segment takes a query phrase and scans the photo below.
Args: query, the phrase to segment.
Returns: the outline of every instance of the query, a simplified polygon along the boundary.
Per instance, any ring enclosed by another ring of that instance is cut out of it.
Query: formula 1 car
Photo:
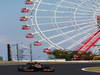
[[[27,63],[24,65],[18,65],[18,69],[17,67],[18,71],[27,72],[54,72],[56,70],[54,68],[49,66],[49,65],[37,63],[38,62],[33,62],[35,63]]]

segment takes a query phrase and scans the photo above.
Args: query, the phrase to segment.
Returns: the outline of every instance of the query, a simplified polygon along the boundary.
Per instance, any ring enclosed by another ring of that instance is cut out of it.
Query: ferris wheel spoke
[[[73,48],[77,45],[79,45],[82,44],[80,43],[84,41],[82,40],[87,40],[85,39],[89,36],[87,35],[83,37],[82,37],[80,41],[80,42],[78,41],[74,44],[73,44],[67,48],[69,49]]]
[[[43,33],[53,31],[63,29],[68,28],[76,25],[71,25],[69,26],[65,26],[57,28],[49,29],[42,31]],[[87,23],[83,23],[81,24],[77,24],[81,26],[85,24],[89,24]],[[37,32],[35,28],[35,30],[36,32],[33,34],[39,34],[38,30]],[[96,22],[93,21],[89,23],[93,24],[92,23],[94,24]]]
[[[45,32],[55,31],[55,30],[61,30],[61,29],[65,29],[66,28],[72,27],[76,25],[64,26],[63,27],[59,27],[59,28],[47,29],[47,30],[42,31],[44,34]],[[34,34],[39,34],[39,32],[35,32]],[[95,22],[91,22],[91,24]],[[80,26],[84,25],[84,24],[82,24]],[[87,26],[89,26],[87,25]],[[86,23],[85,23],[86,24]]]
[[[53,3],[42,1],[41,4],[47,5],[56,6],[58,4],[54,3]]]
[[[78,3],[79,4],[83,2],[85,0],[77,0],[79,1],[73,0],[66,0],[74,3]]]
[[[40,11],[44,12],[55,12],[55,10],[51,10],[43,9],[37,9],[39,13]],[[58,10],[60,11],[56,10],[56,13],[62,13],[63,14],[64,13],[69,14],[73,14],[72,10],[71,12],[67,11],[62,11]]]
[[[60,5],[56,7],[60,8],[64,8],[68,9],[69,8],[75,10],[75,8],[70,6],[64,6]]]
[[[69,27],[68,26],[60,27],[59,28],[48,29],[48,30],[45,30],[41,32],[50,32],[50,31],[61,30],[62,29],[68,28],[73,26],[69,26]],[[73,25],[74,26],[74,25]]]
[[[57,8],[55,11],[55,22],[57,26],[57,29],[59,27],[57,23],[56,13],[58,12],[56,12]],[[77,3],[72,2],[73,4],[78,5]],[[62,33],[64,35],[62,30],[60,30]],[[69,2],[67,1],[62,1],[65,2]]]
[[[49,29],[41,31],[43,32],[48,32],[58,30],[67,28],[75,26],[76,25],[71,25],[69,26],[65,26],[57,28]],[[36,33],[37,33],[37,32],[36,31]]]
[[[74,46],[82,44],[83,41],[87,39],[85,38],[88,38],[90,36],[89,32],[88,34],[82,37],[78,40],[77,40],[75,44],[73,44],[69,47],[67,48],[69,49],[74,48]]]
[[[78,11],[75,13],[79,13],[90,14],[95,12],[93,11],[91,11],[87,9],[88,10],[80,8],[76,10]]]
[[[89,4],[88,1],[83,1],[83,3],[81,4],[80,7],[84,8],[84,7],[89,9],[91,8],[91,10],[95,10],[95,8],[97,8],[98,7],[97,4],[96,5],[94,4],[96,1],[91,1]],[[87,5],[83,5],[83,6],[81,6],[82,4],[87,4]],[[88,3],[88,4],[87,3]],[[99,5],[100,5],[100,4]],[[92,6],[91,6],[92,5]]]
[[[81,8],[79,8],[79,10],[89,12],[95,12],[95,10],[85,7],[81,6]],[[86,8],[88,9],[85,9]]]
[[[94,11],[86,9],[83,9],[81,7],[78,11],[80,10],[82,12],[89,12],[94,13]]]
[[[94,10],[97,12],[100,12],[100,9],[96,10],[98,9]]]
[[[50,18],[55,18],[56,17],[51,16],[37,16],[37,18],[44,18],[42,19],[47,18],[49,19]],[[58,18],[62,18],[73,19],[72,17],[66,16],[56,16],[57,19]],[[34,18],[34,16],[30,16],[29,18]]]
[[[79,8],[81,11],[90,12],[94,12],[92,8],[91,11],[89,6],[86,7],[85,5],[85,7],[81,5],[83,4],[88,1],[83,1],[83,2],[79,4],[78,8],[77,8],[74,13],[75,15]]]
[[[62,4],[63,1],[64,3],[64,0],[61,0],[56,7],[54,14],[54,20],[56,28],[59,28],[60,27],[57,22],[57,18],[56,17],[58,12],[57,12],[59,8],[58,6]],[[61,32],[63,34],[63,32],[60,28],[59,32]],[[67,10],[65,13],[68,14]],[[69,12],[72,13],[72,12],[73,11]],[[60,19],[61,19],[61,18],[60,17]],[[64,37],[65,36],[63,36],[63,37]]]
[[[37,18],[55,18],[56,17],[49,16],[37,16]],[[64,16],[56,16],[57,19],[58,18],[66,18],[71,19],[73,18],[66,16],[68,17]],[[34,18],[34,17],[33,16],[33,18]]]
[[[48,25],[52,24],[56,24],[53,22],[47,22],[45,23],[38,23],[38,25],[47,25],[50,24]],[[79,21],[88,22],[83,24],[86,24],[90,22],[90,21],[95,22],[94,20],[90,19],[86,20],[82,20],[79,18],[81,20],[77,20]],[[68,23],[70,23],[75,22],[71,20],[69,21],[57,22],[57,24]],[[84,19],[85,19],[85,18],[84,17]],[[33,25],[34,25],[34,24],[33,23]]]
[[[86,30],[82,33],[80,33],[76,35],[71,37],[72,38],[66,39],[56,44],[59,45],[63,43],[72,39],[80,35],[85,34],[90,31],[96,28],[91,28],[87,30]]]
[[[66,35],[70,33],[77,31],[75,30],[72,30],[65,32],[62,34],[55,35],[51,37],[48,38],[51,39],[55,38],[59,36]],[[82,30],[86,29],[84,28],[90,27],[91,29],[91,25],[88,25],[90,26],[86,26],[79,29]]]
[[[65,32],[62,34],[55,35],[51,37],[49,37],[49,39],[58,38],[56,37],[60,36],[70,33],[76,31],[74,30],[70,30],[72,31]]]
[[[69,6],[65,6],[59,5],[57,6],[56,2],[54,5],[54,3],[42,2],[40,3],[42,4],[51,5],[52,7],[52,5],[63,8],[69,8],[76,9],[74,8]],[[65,0],[61,1],[63,2]],[[73,3],[75,2],[70,2]]]
[[[64,0],[63,2],[68,3],[72,3],[70,4],[78,6],[80,3],[77,3],[73,2],[66,0],[68,1]]]
[[[77,9],[76,9],[74,13],[74,20],[75,18],[76,20],[76,15],[78,10],[80,9],[78,8],[83,9],[86,8],[84,9],[88,11],[89,8],[89,11],[93,11],[94,10],[87,6],[84,7],[83,5],[82,7],[83,3],[86,4],[84,3],[88,1],[84,1],[80,4],[79,5]],[[75,20],[75,24],[77,24],[77,21]]]
[[[82,13],[84,12],[80,13],[82,12],[77,12],[76,16],[77,15],[81,15],[79,16],[83,15],[87,16],[88,14],[90,16],[94,14],[92,13]]]
[[[62,29],[67,28],[68,28],[68,26],[64,26],[64,27],[57,28],[49,29],[42,31],[43,33],[48,32],[49,32]],[[39,32],[35,32],[34,34],[39,34]]]
[[[81,21],[77,21],[77,23],[80,22],[79,24],[74,24],[76,25],[87,24],[91,22],[91,21],[96,22],[93,20],[79,20]],[[85,22],[86,22],[86,23],[85,24]]]
[[[98,6],[93,3],[95,2],[92,2],[90,6],[89,5],[87,6],[91,7],[94,11]]]
[[[85,9],[86,7],[86,10],[93,11],[95,11],[95,8],[92,8],[87,5],[88,6],[81,6],[81,9]]]
[[[79,10],[87,12],[95,12],[92,10],[90,10],[82,8]],[[72,7],[62,6],[59,5],[58,7],[63,8],[67,8],[74,9],[74,10],[76,9]],[[81,13],[83,13],[82,11]]]
[[[100,2],[94,1],[93,0],[92,5],[95,7],[99,7],[100,6]]]
[[[54,18],[56,17],[48,16],[38,16],[35,18]],[[67,18],[68,17],[69,19],[69,17],[70,16],[58,16],[55,18]],[[77,15],[77,19],[79,16],[87,16],[87,17],[92,15]],[[86,18],[81,18],[84,19],[88,19]],[[74,18],[70,18],[71,20],[72,19]],[[33,16],[32,16],[33,18],[35,17]],[[80,18],[79,17],[79,19],[80,19]]]
[[[100,6],[100,2],[94,2],[95,4],[95,6],[99,7]]]
[[[47,23],[40,23],[37,25],[45,25],[52,24],[56,24],[53,22],[47,22],[49,23],[45,22]],[[57,22],[58,24],[71,22],[72,21],[64,21],[62,22]]]
[[[91,10],[89,6],[85,7],[87,6],[83,7],[85,6],[80,6],[80,8],[78,8],[82,11],[89,12],[95,12],[97,8],[92,8],[91,7]],[[88,9],[85,9],[86,8]]]
[[[76,25],[71,25],[69,26],[65,26],[57,28],[49,29],[42,31],[43,32],[47,32],[57,30],[68,28]],[[88,24],[89,23],[85,23],[81,24],[76,24],[81,26],[83,25],[86,24]],[[93,23],[94,25],[94,22],[89,22],[92,24]],[[89,25],[87,25],[87,26],[88,26]]]
[[[99,8],[94,11],[99,12],[100,12],[100,9]]]
[[[55,17],[49,16],[37,16],[37,18],[53,18]],[[91,16],[94,14],[81,15],[81,13],[79,13],[78,12],[77,17],[80,16],[88,16],[86,17]],[[73,19],[73,18],[66,16],[68,17],[64,16],[56,16],[56,18],[64,18]],[[31,18],[34,18],[34,16],[31,16]],[[82,12],[82,14],[83,14],[83,13]]]
[[[62,6],[62,5],[57,6],[57,4],[50,3],[46,2],[41,2],[41,4],[49,5],[58,7],[65,8],[70,8],[74,9],[76,8],[66,6]],[[32,10],[36,9],[34,8],[30,9]],[[42,11],[41,9],[40,11]],[[52,10],[51,12],[53,12]],[[44,9],[44,11],[45,11],[45,10]],[[58,10],[58,12],[59,12],[59,11]]]
[[[72,45],[67,47],[66,49],[70,49],[75,47],[77,45],[82,44],[79,42],[74,43],[76,44],[72,44]],[[80,39],[83,41],[84,40],[88,37],[85,38],[84,36],[85,39]],[[71,42],[73,40],[72,38]],[[50,48],[52,48],[51,45]],[[83,38],[83,37],[82,36],[82,38]],[[69,41],[69,40],[68,39],[68,41]],[[57,45],[58,45],[58,44],[57,43]]]
[[[96,5],[94,4],[95,2],[92,4],[94,9],[98,8],[98,7],[97,3]]]

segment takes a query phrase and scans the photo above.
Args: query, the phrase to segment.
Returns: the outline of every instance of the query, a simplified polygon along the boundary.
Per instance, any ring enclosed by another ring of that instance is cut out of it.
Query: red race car
[[[19,65],[17,69],[19,70],[17,71],[28,72],[54,72],[55,71],[54,67],[50,67],[50,66],[45,64],[41,64],[37,62],[33,62],[35,63],[27,63],[24,65]]]

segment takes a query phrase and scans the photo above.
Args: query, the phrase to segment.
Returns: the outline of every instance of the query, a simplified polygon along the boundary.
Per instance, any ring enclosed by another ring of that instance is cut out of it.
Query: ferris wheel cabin
[[[30,30],[31,28],[31,26],[29,25],[23,25],[22,28],[22,30]]]
[[[21,12],[24,13],[29,13],[30,11],[30,9],[28,8],[22,8]]]
[[[22,16],[21,18],[20,16],[20,21],[28,21],[29,18],[26,16]]]
[[[34,37],[33,33],[28,33],[26,36],[26,38],[34,38]]]
[[[25,3],[26,4],[30,5],[33,4],[33,0],[26,0]]]

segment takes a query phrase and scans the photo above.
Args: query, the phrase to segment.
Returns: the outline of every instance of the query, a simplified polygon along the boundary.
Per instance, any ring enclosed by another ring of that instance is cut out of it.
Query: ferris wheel
[[[88,52],[87,51],[97,52],[96,49],[98,49],[97,46],[100,48],[100,0],[26,0],[25,3],[25,8],[22,8],[21,12],[25,15],[20,18],[20,22],[21,20],[24,24],[22,26],[22,30],[23,30],[27,31],[26,38],[31,38],[32,41],[33,39],[33,45],[36,46],[43,46],[43,42],[45,42],[49,45],[45,48],[43,49],[46,51],[51,50],[55,48],[58,49],[60,49],[75,50]]]

